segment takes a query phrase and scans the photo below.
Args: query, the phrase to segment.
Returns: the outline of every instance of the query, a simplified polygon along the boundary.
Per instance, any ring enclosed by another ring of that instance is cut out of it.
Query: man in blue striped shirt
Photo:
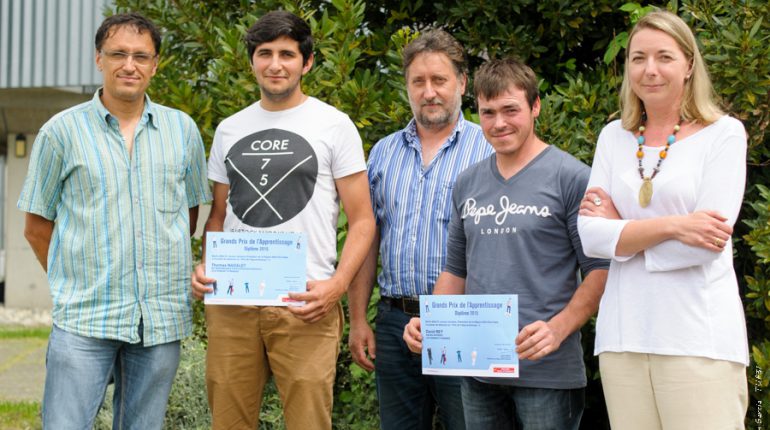
[[[180,340],[191,333],[192,326],[189,289],[191,261],[190,235],[194,232],[199,204],[209,200],[204,148],[197,126],[186,113],[152,103],[144,93],[157,69],[161,38],[156,26],[139,14],[119,14],[106,19],[95,34],[96,64],[105,81],[92,100],[57,114],[41,128],[32,149],[29,171],[17,206],[26,214],[25,235],[47,274],[53,300],[53,326],[48,345],[42,419],[45,429],[79,429],[92,427],[111,375],[115,380],[113,428],[162,429],[169,391],[179,362]]]
[[[421,357],[409,352],[402,338],[403,328],[412,316],[419,315],[418,295],[430,293],[445,263],[447,228],[451,212],[451,194],[456,176],[466,168],[491,155],[493,151],[478,126],[464,119],[461,113],[461,99],[467,83],[467,68],[462,47],[452,36],[441,30],[428,31],[410,43],[403,51],[403,64],[407,91],[414,118],[405,128],[382,139],[371,150],[368,163],[368,174],[373,206],[378,227],[377,237],[362,268],[349,288],[350,327],[349,344],[354,361],[367,371],[375,370],[382,429],[432,429],[433,417],[437,408],[439,418],[447,429],[465,429],[459,379],[455,377],[421,375]],[[382,270],[377,280],[380,287],[376,337],[369,325],[366,315],[376,273],[378,253],[382,262]]]

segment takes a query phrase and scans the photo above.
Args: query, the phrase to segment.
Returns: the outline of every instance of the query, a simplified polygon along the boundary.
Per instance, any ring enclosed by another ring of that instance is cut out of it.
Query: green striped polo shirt
[[[190,334],[192,329],[190,294],[191,253],[188,209],[210,200],[203,144],[197,126],[189,116],[181,111],[154,104],[146,96],[144,111],[135,131],[133,154],[128,153],[117,121],[100,102],[100,89],[91,100],[57,114],[42,127],[32,147],[29,169],[17,207],[55,222],[48,254],[48,279],[53,301],[53,323],[63,330],[83,336],[136,343],[140,341],[139,324],[143,321],[143,343],[148,346],[176,341]]]

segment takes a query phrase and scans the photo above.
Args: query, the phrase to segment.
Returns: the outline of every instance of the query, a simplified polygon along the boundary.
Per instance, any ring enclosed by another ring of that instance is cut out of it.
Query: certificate
[[[206,237],[206,276],[217,280],[209,287],[213,287],[213,292],[205,294],[204,304],[277,306],[300,305],[304,303],[289,299],[288,292],[306,292],[306,267],[307,241],[301,233],[278,232],[207,232]]]
[[[422,373],[428,375],[446,375],[503,378],[514,378],[519,376],[518,356],[515,350],[515,338],[518,332],[518,295],[420,295],[420,309],[422,344]]]

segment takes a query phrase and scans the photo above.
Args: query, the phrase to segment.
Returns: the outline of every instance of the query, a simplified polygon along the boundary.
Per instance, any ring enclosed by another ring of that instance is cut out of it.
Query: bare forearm
[[[195,206],[190,208],[189,209],[189,216],[190,232],[190,236],[194,236],[197,226],[199,211],[199,206]]]
[[[723,246],[733,233],[733,229],[727,218],[717,211],[709,210],[701,210],[688,214],[631,221],[624,226],[616,246],[616,255],[632,255],[637,252],[645,250],[668,240],[674,240],[690,247],[700,248],[716,253],[723,251]]]
[[[46,238],[38,237],[26,237],[37,259],[42,266],[43,270],[47,272],[47,261],[48,251],[50,243],[50,237]]]
[[[25,226],[24,235],[31,247],[36,257],[40,263],[43,269],[47,272],[47,257],[54,227],[54,222],[34,214],[27,213],[25,220]]]
[[[675,229],[674,225],[678,217],[671,216],[638,220],[632,220],[626,224],[621,233],[616,248],[616,255],[621,256],[630,256],[656,245],[667,240],[673,239],[675,235]]]
[[[202,239],[202,262],[205,262],[205,253],[206,233],[210,231],[215,232],[219,232],[223,231],[226,214],[227,199],[229,194],[229,185],[215,182],[213,186],[213,200],[211,209],[205,225]]]
[[[348,304],[351,323],[358,322],[367,322],[367,311],[375,280],[377,264],[379,243],[379,235],[375,233],[375,237],[366,256],[361,267],[351,283],[348,292]]]
[[[204,226],[204,230],[202,236],[202,244],[201,263],[205,262],[206,250],[206,237],[208,232],[223,232],[223,221],[215,218],[210,217],[207,221]]]
[[[340,286],[339,297],[349,288],[350,283],[359,270],[371,247],[375,234],[375,223],[370,199],[368,181],[366,171],[361,171],[336,180],[335,184],[343,207],[348,219],[348,233],[333,279],[336,284]]]
[[[223,219],[216,218],[210,217],[205,224],[204,229],[204,234],[209,231],[218,232],[222,232],[224,225]]]
[[[465,293],[465,278],[460,277],[445,271],[440,274],[434,287],[433,294],[438,295],[459,295]]]
[[[369,217],[360,217],[360,218],[350,222],[347,236],[334,277],[347,290],[348,287],[364,261],[368,256],[375,232],[375,225],[373,219]]]
[[[560,336],[560,342],[571,334],[580,329],[592,315],[594,315],[598,309],[599,303],[604,290],[608,271],[598,269],[590,272],[585,278],[574,294],[572,298],[564,309],[552,318],[549,323]]]

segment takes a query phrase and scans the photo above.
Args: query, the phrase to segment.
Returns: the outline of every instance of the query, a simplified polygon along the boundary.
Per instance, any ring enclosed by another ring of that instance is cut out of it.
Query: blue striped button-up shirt
[[[195,122],[183,112],[154,104],[148,98],[134,137],[133,154],[128,152],[117,121],[104,107],[97,92],[92,100],[57,114],[42,127],[32,148],[28,173],[17,207],[55,222],[48,254],[48,279],[53,301],[53,322],[63,330],[84,336],[135,343],[140,341],[139,324],[143,320],[143,342],[147,346],[178,340],[190,334],[192,326],[189,289],[191,266],[188,208],[210,200],[203,144]]]
[[[493,149],[486,141],[479,126],[464,119],[460,118],[453,132],[427,167],[423,166],[421,144],[418,136],[414,119],[405,128],[382,139],[371,150],[368,162],[368,174],[374,211],[380,234],[380,252],[382,267],[378,280],[381,296],[396,297],[412,297],[422,294],[431,294],[435,283],[444,266],[448,223],[451,215],[451,193],[457,175],[468,167],[486,158],[493,153]]]

